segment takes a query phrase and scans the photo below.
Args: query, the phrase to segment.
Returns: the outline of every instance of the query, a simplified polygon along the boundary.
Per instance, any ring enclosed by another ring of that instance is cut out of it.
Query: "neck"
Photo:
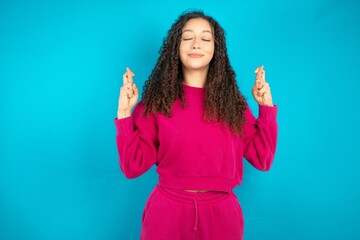
[[[183,83],[187,85],[195,87],[204,88],[207,77],[208,72],[208,68],[204,68],[206,69],[195,70],[191,70],[183,69]]]

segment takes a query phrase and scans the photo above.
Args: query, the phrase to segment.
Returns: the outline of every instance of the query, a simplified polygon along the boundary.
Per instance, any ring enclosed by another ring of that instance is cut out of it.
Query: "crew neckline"
[[[189,89],[197,90],[199,91],[203,91],[206,89],[201,87],[196,87],[188,85],[184,83],[182,83],[183,86]]]

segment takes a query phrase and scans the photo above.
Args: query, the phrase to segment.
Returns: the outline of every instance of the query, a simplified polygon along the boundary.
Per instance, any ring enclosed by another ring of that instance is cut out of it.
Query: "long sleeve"
[[[249,107],[244,111],[246,122],[244,125],[244,132],[245,136],[243,153],[245,158],[250,163],[256,168],[260,170],[265,171],[269,170],[272,164],[274,158],[276,147],[277,142],[278,128],[276,120],[278,105],[270,106],[259,105],[259,116],[256,120]]]
[[[156,120],[153,114],[148,117],[142,114],[144,107],[143,103],[140,101],[135,107],[131,116],[121,119],[114,118],[117,133],[116,136],[116,142],[118,151],[120,168],[127,178],[136,178],[144,173],[156,163],[157,159],[157,154],[158,142],[157,133],[158,133]]]

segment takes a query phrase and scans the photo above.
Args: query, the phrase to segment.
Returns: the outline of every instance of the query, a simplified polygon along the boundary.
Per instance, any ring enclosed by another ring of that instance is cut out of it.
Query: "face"
[[[212,29],[208,21],[204,19],[200,18],[195,18],[189,20],[182,29],[182,33],[180,46],[179,50],[180,58],[184,70],[195,70],[208,69],[211,60],[214,54],[214,34]]]

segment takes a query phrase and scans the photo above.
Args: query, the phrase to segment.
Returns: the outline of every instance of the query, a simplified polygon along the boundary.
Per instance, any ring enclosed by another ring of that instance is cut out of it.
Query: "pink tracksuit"
[[[274,159],[278,130],[276,121],[277,105],[272,107],[259,105],[259,118],[255,118],[248,106],[244,113],[246,122],[243,126],[244,137],[237,136],[227,127],[222,124],[204,121],[203,116],[205,89],[190,86],[183,84],[186,106],[182,107],[180,99],[174,102],[171,118],[159,113],[148,116],[141,114],[144,108],[142,101],[137,104],[131,116],[123,119],[114,119],[117,131],[116,139],[119,156],[120,168],[127,178],[136,178],[146,171],[156,163],[159,182],[151,194],[146,204],[143,215],[141,239],[148,240],[180,240],[202,239],[200,240],[243,239],[243,232],[244,222],[241,208],[232,189],[242,183],[243,167],[243,157],[256,168],[263,171],[269,170]],[[182,190],[212,190],[209,192],[187,192]]]

